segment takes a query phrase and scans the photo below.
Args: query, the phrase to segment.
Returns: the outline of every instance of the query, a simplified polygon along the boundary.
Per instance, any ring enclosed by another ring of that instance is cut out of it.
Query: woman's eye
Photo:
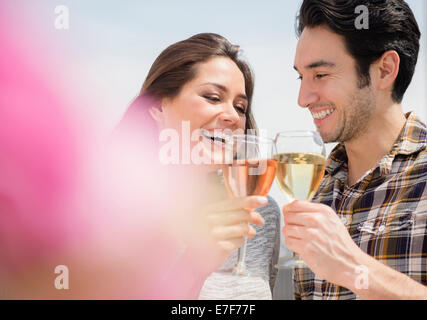
[[[235,108],[238,112],[242,114],[246,114],[246,108],[241,106],[235,106]]]
[[[216,102],[220,102],[220,99],[216,96],[206,95],[203,97],[211,101]]]

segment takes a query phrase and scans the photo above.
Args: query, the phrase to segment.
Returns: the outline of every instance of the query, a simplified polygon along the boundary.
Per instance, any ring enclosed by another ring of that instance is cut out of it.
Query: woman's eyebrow
[[[200,87],[203,86],[210,85],[214,86],[220,90],[226,93],[228,93],[228,89],[224,86],[220,84],[211,82],[206,82],[208,83],[201,84]],[[247,101],[249,100],[245,94],[238,94],[237,97],[238,97]]]

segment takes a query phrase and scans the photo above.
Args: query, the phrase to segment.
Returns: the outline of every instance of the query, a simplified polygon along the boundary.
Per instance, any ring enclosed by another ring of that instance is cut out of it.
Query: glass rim
[[[301,135],[308,134],[312,134],[319,135],[319,132],[315,130],[284,130],[286,131],[281,131],[276,134],[276,136],[282,135],[293,134],[303,134]]]
[[[238,142],[255,143],[275,143],[274,139],[267,137],[263,137],[255,135],[247,134],[241,134],[237,135],[231,135],[229,140],[228,143],[232,143],[237,139]],[[252,139],[254,140],[249,140]]]
[[[312,130],[290,130],[288,131],[282,131],[277,133],[274,140],[275,142],[280,136],[287,137],[311,137],[316,136],[321,138],[321,137],[318,131]]]

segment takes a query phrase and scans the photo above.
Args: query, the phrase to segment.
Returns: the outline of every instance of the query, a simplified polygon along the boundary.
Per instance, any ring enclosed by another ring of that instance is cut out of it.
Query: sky
[[[296,72],[292,69],[297,39],[294,32],[295,18],[301,1],[227,1],[219,0],[214,2],[196,1],[158,1],[144,0],[108,1],[94,0],[90,1],[74,0],[34,2],[29,0],[19,0],[23,7],[39,20],[39,24],[53,39],[70,48],[72,59],[69,64],[73,75],[92,82],[91,90],[108,96],[109,105],[93,106],[94,109],[101,108],[106,127],[114,126],[132,99],[138,92],[152,63],[159,53],[170,44],[201,32],[215,32],[227,37],[231,42],[240,45],[255,74],[254,113],[260,128],[266,128],[271,135],[285,129],[315,129],[309,112],[301,109],[296,105],[299,86]],[[427,121],[426,64],[425,41],[424,39],[418,65],[413,82],[406,95],[403,105],[405,110],[415,110],[423,120]],[[68,30],[57,30],[52,26],[55,17],[54,8],[60,4],[68,7],[70,25]],[[421,0],[408,1],[416,16],[422,30],[426,30],[425,3]]]
[[[226,0],[206,1],[185,0],[181,1],[128,0],[124,1],[87,0],[49,0],[45,1],[19,0],[14,2],[24,17],[29,17],[53,44],[58,43],[59,60],[63,55],[65,72],[72,80],[79,83],[84,93],[101,98],[102,103],[82,107],[83,111],[97,116],[105,131],[113,130],[131,101],[138,93],[152,63],[160,52],[170,44],[202,32],[212,32],[221,34],[235,44],[240,45],[255,74],[255,87],[253,105],[255,117],[260,128],[268,130],[268,135],[273,137],[278,131],[300,129],[315,129],[311,115],[297,105],[299,85],[293,63],[297,39],[295,33],[295,17],[301,1],[249,1],[245,0],[231,1]],[[422,36],[422,45],[417,68],[411,85],[403,101],[403,111],[413,110],[427,123],[427,64],[426,39]],[[427,5],[425,0],[409,0],[409,5],[413,10],[423,33],[427,35]],[[59,5],[65,5],[69,10],[69,30],[54,29],[55,8]],[[271,193],[281,206],[286,200],[274,185]],[[27,32],[32,33],[30,25]]]

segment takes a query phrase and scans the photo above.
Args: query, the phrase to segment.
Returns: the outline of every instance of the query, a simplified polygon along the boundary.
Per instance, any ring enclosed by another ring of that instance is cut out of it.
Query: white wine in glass
[[[260,196],[267,196],[274,180],[277,166],[277,162],[273,157],[275,150],[275,144],[273,140],[250,135],[234,135],[227,144],[228,150],[231,150],[232,154],[231,161],[225,163],[222,169],[226,188],[231,198],[245,197],[257,195]],[[238,253],[238,261],[233,270],[233,274],[245,276],[250,276],[246,268],[245,261],[247,242],[246,237],[243,244]]]
[[[275,158],[278,162],[278,167],[276,173],[278,185],[282,192],[292,199],[307,200],[311,200],[315,194],[323,177],[325,168],[325,157],[322,155],[310,153],[284,153],[275,155]]]
[[[323,142],[319,134],[314,131],[286,131],[278,134],[275,140],[277,153],[274,157],[278,162],[276,173],[276,180],[282,192],[291,200],[311,200],[315,194],[322,180],[324,174],[326,163],[325,150]],[[294,254],[294,259],[290,261],[285,265],[278,265],[277,268],[295,268],[306,267],[304,261],[296,254]]]

